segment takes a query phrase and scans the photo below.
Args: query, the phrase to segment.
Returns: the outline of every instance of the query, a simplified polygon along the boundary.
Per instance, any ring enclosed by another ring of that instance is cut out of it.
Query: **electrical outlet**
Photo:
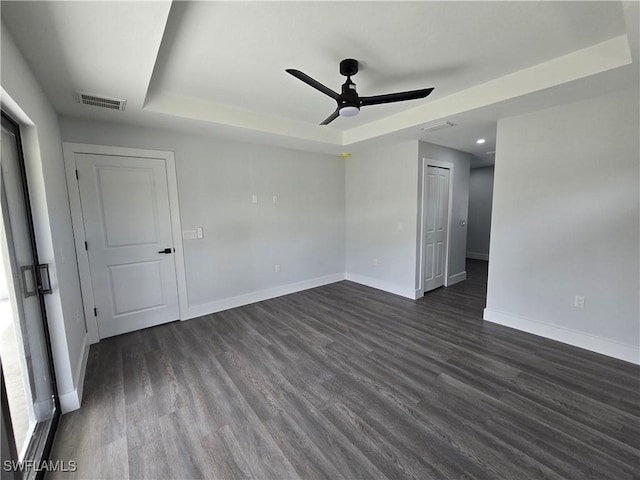
[[[585,304],[585,297],[583,296],[576,295],[574,299],[574,307],[577,308],[584,308]]]
[[[275,264],[275,265],[274,269],[275,273],[279,273],[280,271],[280,264]]]

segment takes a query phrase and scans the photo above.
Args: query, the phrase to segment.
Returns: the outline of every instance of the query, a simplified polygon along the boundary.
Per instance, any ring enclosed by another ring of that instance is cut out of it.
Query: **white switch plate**
[[[277,273],[281,272],[280,271],[280,264],[276,264],[274,268],[274,271]]]
[[[585,304],[585,297],[583,296],[576,295],[574,301],[574,306],[577,308],[584,308]]]
[[[203,228],[204,227],[196,227],[196,237],[199,238],[199,239],[204,237]]]
[[[184,230],[182,233],[182,237],[186,240],[195,239],[197,238],[196,231],[194,230]]]
[[[278,196],[276,195],[275,194],[272,198],[273,204],[277,204],[278,202]]]
[[[257,204],[258,202],[258,196],[254,194],[253,196],[252,194],[252,202],[253,204]]]

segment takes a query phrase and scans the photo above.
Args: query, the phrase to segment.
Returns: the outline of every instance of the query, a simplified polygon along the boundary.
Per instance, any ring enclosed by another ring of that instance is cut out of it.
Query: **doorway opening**
[[[184,318],[187,309],[185,276],[174,157],[172,152],[85,144],[63,143],[65,165],[82,292],[90,343],[97,343],[100,339]]]

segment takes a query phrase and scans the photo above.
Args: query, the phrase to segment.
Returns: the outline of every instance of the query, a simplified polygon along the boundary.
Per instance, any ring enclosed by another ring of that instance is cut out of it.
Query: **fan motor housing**
[[[359,109],[361,103],[358,94],[356,90],[356,85],[348,78],[346,82],[342,85],[342,89],[341,94],[338,99],[339,107],[348,106],[353,106]]]
[[[345,59],[340,62],[340,71],[341,75],[349,77],[358,73],[358,61],[354,59]]]

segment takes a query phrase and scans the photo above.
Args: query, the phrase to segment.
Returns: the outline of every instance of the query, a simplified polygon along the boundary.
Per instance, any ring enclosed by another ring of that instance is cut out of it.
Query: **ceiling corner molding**
[[[580,79],[630,64],[632,60],[627,34],[617,37],[504,76],[445,97],[370,123],[345,131],[343,140],[345,146],[420,125],[471,110],[511,99]]]
[[[147,98],[144,110],[216,124],[235,127],[265,133],[322,143],[334,146],[343,146],[343,140],[342,131],[317,125],[312,125],[272,115],[267,115],[193,98],[170,93],[157,93]]]

